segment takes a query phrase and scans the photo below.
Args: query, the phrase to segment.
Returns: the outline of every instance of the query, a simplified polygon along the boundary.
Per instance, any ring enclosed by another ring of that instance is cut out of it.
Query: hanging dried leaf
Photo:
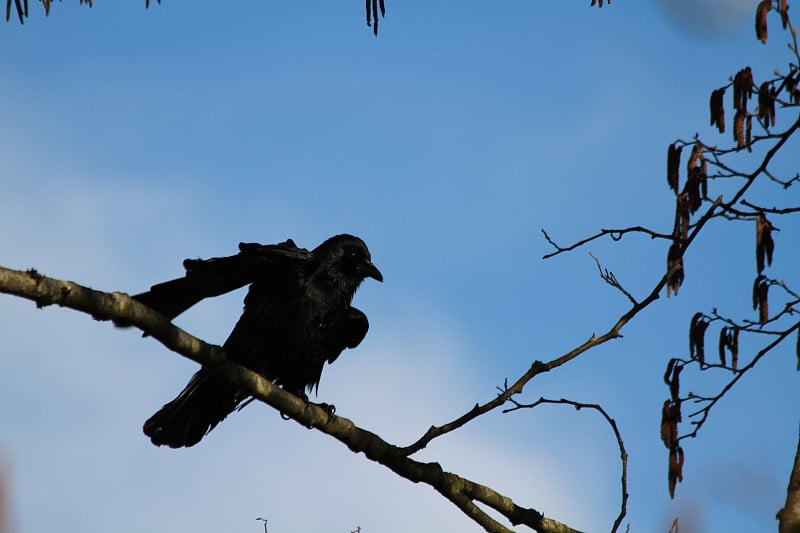
[[[669,297],[671,292],[677,296],[680,287],[684,279],[685,274],[684,269],[682,253],[682,246],[675,241],[671,246],[668,252],[667,263],[667,271],[671,273],[667,280],[667,296]]]
[[[738,357],[739,353],[738,349],[739,333],[739,328],[734,328],[730,345],[732,357],[731,358],[731,367],[733,371],[738,371]]]
[[[781,17],[782,23],[782,27],[785,31],[787,29],[789,21],[788,12],[788,4],[787,0],[780,0],[779,11]]]
[[[725,129],[725,118],[723,101],[724,93],[726,88],[724,87],[712,91],[709,104],[710,108],[710,114],[711,118],[710,123],[711,126],[717,126],[720,133],[724,133]]]
[[[150,2],[150,0],[146,0],[146,9],[149,8]],[[160,4],[160,0],[157,0],[158,4]]]
[[[41,0],[43,5],[45,9],[46,16],[49,16],[50,6],[50,0]]]
[[[678,192],[680,159],[683,146],[677,146],[677,142],[668,146],[667,177],[669,187],[677,194]]]
[[[749,66],[741,70],[735,75],[733,84],[734,86],[734,108],[741,111],[747,111],[747,101],[752,97],[754,84],[751,69]]]
[[[772,8],[772,0],[762,0],[759,4],[757,8],[755,22],[755,28],[757,37],[761,42],[765,44],[768,38],[767,24],[766,17],[767,19],[767,14]]]
[[[708,319],[701,312],[697,312],[692,318],[690,326],[689,338],[690,356],[694,359],[698,360],[701,366],[705,364],[704,342],[705,338],[705,333],[709,325]]]
[[[771,233],[775,229],[763,214],[759,214],[756,218],[756,250],[757,270],[759,274],[764,270],[765,264],[771,266],[774,248],[774,242]]]
[[[765,276],[759,275],[754,282],[753,291],[753,310],[759,309],[759,320],[762,325],[769,321],[768,296],[769,282]]]
[[[601,8],[603,7],[604,0],[592,0],[590,7],[597,5]],[[612,0],[607,0],[607,1],[610,6],[611,1]]]

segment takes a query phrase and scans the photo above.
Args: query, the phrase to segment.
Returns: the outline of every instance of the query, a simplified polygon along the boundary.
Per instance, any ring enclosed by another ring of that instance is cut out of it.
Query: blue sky
[[[543,226],[562,244],[604,228],[642,224],[669,231],[674,200],[664,180],[666,144],[697,133],[727,143],[708,128],[708,94],[747,64],[761,80],[788,60],[775,17],[768,45],[757,43],[751,25],[756,1],[614,2],[600,10],[582,2],[399,2],[388,0],[378,39],[364,25],[363,3],[304,2],[184,3],[98,2],[90,9],[71,0],[53,4],[49,18],[32,2],[29,20],[0,26],[0,185],[0,265],[27,268],[101,289],[136,292],[180,274],[182,258],[230,255],[240,241],[275,242],[290,237],[309,249],[337,232],[364,237],[386,282],[364,284],[354,302],[370,316],[370,335],[324,371],[318,400],[336,404],[340,414],[400,445],[492,397],[505,378],[514,379],[536,359],[550,360],[609,327],[626,308],[625,300],[599,280],[591,251],[638,297],[650,290],[664,266],[666,246],[641,238],[602,243],[544,262]],[[426,486],[417,486],[257,404],[237,413],[191,450],[156,449],[141,433],[141,422],[180,390],[197,366],[138,336],[64,309],[36,310],[32,303],[1,296],[0,463],[10,483],[11,532],[68,531],[258,532],[267,516],[271,532],[323,532],[478,531],[477,527]],[[632,531],[666,531],[677,514],[685,531],[763,531],[775,528],[797,442],[795,357],[789,347],[767,358],[714,413],[697,440],[686,442],[686,478],[673,502],[667,497],[666,452],[659,438],[660,407],[668,393],[661,380],[668,357],[685,355],[689,318],[716,305],[737,318],[753,317],[748,295],[754,273],[751,224],[710,229],[687,259],[687,280],[678,298],[662,299],[613,342],[530,384],[524,400],[543,396],[603,404],[620,425],[630,455],[628,520]],[[618,455],[611,431],[596,415],[559,406],[527,412],[493,414],[433,444],[420,456],[503,492],[523,504],[585,531],[609,530],[618,509]],[[176,322],[209,342],[222,343],[241,310],[242,292],[204,303]],[[800,257],[790,244],[798,222],[780,222],[774,276],[796,273]]]

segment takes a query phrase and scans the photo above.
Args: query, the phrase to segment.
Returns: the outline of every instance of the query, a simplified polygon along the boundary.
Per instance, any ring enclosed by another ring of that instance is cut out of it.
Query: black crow
[[[223,294],[249,284],[242,315],[223,346],[229,359],[256,372],[294,394],[306,398],[305,391],[318,387],[324,363],[333,363],[344,349],[358,346],[368,331],[368,321],[365,314],[350,304],[359,284],[368,276],[382,282],[382,274],[373,264],[367,247],[361,239],[350,235],[338,235],[327,240],[311,251],[297,247],[292,240],[273,245],[240,243],[238,255],[206,260],[185,260],[185,277],[154,285],[148,292],[133,296],[137,300],[172,319],[204,298]],[[146,421],[143,429],[154,445],[166,445],[173,448],[193,446],[248,397],[241,391],[216,379],[205,369],[201,369],[192,378],[180,394]]]

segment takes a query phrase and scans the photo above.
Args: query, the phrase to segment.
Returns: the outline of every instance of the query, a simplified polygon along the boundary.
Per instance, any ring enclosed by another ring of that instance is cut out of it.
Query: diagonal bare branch
[[[304,426],[316,429],[337,439],[355,453],[363,453],[367,458],[388,468],[397,474],[415,483],[421,482],[431,486],[490,533],[511,533],[508,529],[476,505],[476,501],[488,506],[507,518],[512,525],[523,525],[542,533],[566,533],[576,531],[566,525],[546,517],[534,509],[519,506],[510,498],[488,487],[443,470],[437,462],[422,462],[411,459],[399,448],[385,441],[377,435],[356,425],[349,419],[329,414],[327,410],[290,394],[253,371],[229,361],[221,347],[204,342],[172,324],[168,319],[120,292],[108,293],[94,290],[72,282],[45,277],[34,270],[20,271],[0,267],[0,292],[32,300],[40,307],[56,305],[87,313],[97,320],[117,320],[138,328],[171,350],[200,364],[212,371],[215,375],[283,413]]]

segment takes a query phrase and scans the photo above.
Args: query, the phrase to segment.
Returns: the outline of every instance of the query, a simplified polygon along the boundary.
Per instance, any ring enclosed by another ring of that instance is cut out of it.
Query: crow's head
[[[313,255],[318,261],[318,272],[328,281],[344,293],[351,297],[360,283],[367,277],[383,282],[383,276],[371,261],[371,255],[365,243],[360,238],[350,235],[344,234],[330,238],[313,250]]]

